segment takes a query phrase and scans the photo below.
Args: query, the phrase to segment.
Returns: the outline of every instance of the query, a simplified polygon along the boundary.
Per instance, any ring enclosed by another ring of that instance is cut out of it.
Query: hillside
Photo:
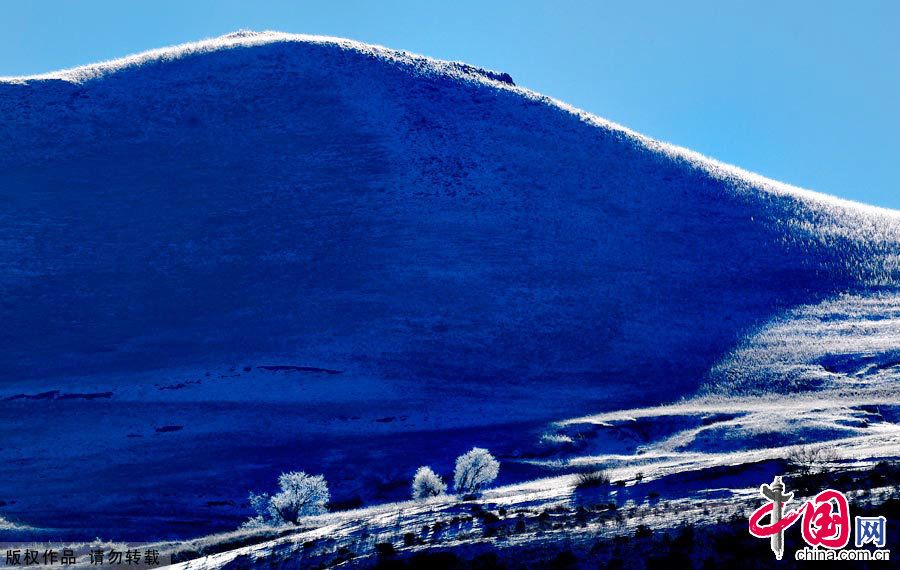
[[[857,333],[852,349],[890,367],[900,260],[900,213],[863,206],[781,184],[646,138],[526,89],[504,74],[349,41],[266,32],[238,34],[44,76],[0,79],[0,321],[0,400],[0,425],[16,442],[0,446],[0,516],[34,526],[147,538],[182,537],[233,527],[248,513],[241,500],[289,467],[327,474],[339,500],[370,502],[405,496],[410,470],[429,461],[446,469],[455,455],[478,443],[517,458],[552,420],[665,403],[703,391],[752,393],[826,388],[834,377],[788,383],[770,367],[729,366],[764,346],[775,321],[843,300],[849,319],[874,306],[886,329],[877,348]],[[531,466],[505,468],[507,483],[532,477]],[[794,366],[790,349],[773,364]],[[823,367],[807,349],[803,365]]]

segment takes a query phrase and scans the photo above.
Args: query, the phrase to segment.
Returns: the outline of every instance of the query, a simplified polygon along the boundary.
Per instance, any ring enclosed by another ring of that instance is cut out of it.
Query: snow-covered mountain
[[[696,393],[739,394],[835,388],[871,361],[888,370],[897,349],[897,291],[900,280],[900,212],[868,207],[784,185],[653,140],[513,84],[509,75],[344,40],[269,33],[242,33],[43,76],[0,79],[0,359],[0,428],[5,435],[0,448],[0,515],[47,527],[126,529],[125,534],[187,535],[229,526],[246,514],[239,501],[287,467],[326,473],[338,498],[371,500],[405,494],[412,468],[429,462],[446,469],[454,455],[480,443],[516,456],[548,421],[617,409],[667,403]],[[156,519],[150,524],[127,505],[128,524],[109,515],[109,506],[139,497]],[[510,481],[529,472],[504,469]]]

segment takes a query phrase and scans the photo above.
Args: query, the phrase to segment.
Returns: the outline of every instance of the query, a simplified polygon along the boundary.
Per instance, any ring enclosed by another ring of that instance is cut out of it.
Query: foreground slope
[[[409,469],[432,460],[440,466],[471,444],[507,441],[511,430],[533,430],[546,421],[604,409],[666,402],[703,387],[747,337],[781,314],[846,294],[864,297],[897,286],[900,231],[899,213],[862,206],[791,188],[650,140],[511,84],[506,75],[342,40],[267,33],[243,33],[85,68],[0,82],[0,295],[0,358],[1,427],[22,439],[0,450],[6,462],[50,473],[38,487],[22,467],[6,469],[2,494],[18,501],[5,512],[51,527],[57,512],[77,513],[75,528],[128,524],[82,506],[95,495],[75,473],[74,461],[119,498],[143,496],[166,484],[154,507],[175,518],[188,511],[189,527],[159,526],[172,536],[233,523],[210,504],[242,517],[241,497],[284,468],[303,468],[346,480],[348,488],[377,471],[386,496],[404,492]],[[140,456],[154,465],[135,476],[121,473]],[[395,431],[419,434],[396,445]]]

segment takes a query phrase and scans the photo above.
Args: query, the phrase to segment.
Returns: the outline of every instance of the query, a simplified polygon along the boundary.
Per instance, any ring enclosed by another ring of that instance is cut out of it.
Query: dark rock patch
[[[12,401],[21,399],[36,400],[48,400],[55,399],[59,395],[60,391],[59,390],[50,391],[34,394],[19,394],[6,398],[5,401]]]
[[[199,384],[202,382],[199,380],[189,380],[187,381],[169,385],[157,385],[157,389],[161,391],[168,390],[179,390],[187,387],[193,385]]]
[[[232,507],[236,506],[234,501],[228,500],[213,500],[206,502],[206,506],[213,507]]]
[[[343,370],[337,370],[317,367],[288,365],[265,365],[256,367],[263,370],[277,372],[281,371],[286,372],[300,372],[317,373],[334,375],[343,373]]]
[[[108,399],[112,397],[113,393],[114,392],[108,391],[107,392],[89,393],[69,393],[63,394],[58,397],[60,400],[75,399],[83,399],[87,400],[102,399]]]
[[[55,390],[33,394],[27,394],[23,393],[5,398],[4,401],[11,401],[24,399],[27,400],[53,400],[57,399],[61,400],[82,399],[88,400],[101,399],[107,399],[112,397],[113,392],[81,393],[62,393],[58,390]]]

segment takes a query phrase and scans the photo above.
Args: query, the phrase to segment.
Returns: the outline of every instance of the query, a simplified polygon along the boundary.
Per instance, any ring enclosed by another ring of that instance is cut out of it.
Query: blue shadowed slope
[[[648,140],[501,81],[496,74],[348,42],[290,36],[244,34],[95,68],[0,83],[0,321],[0,398],[12,398],[0,413],[0,428],[23,439],[0,450],[3,457],[57,472],[36,491],[25,474],[10,472],[0,491],[31,511],[34,523],[56,526],[49,499],[67,494],[54,508],[77,513],[74,527],[114,524],[77,506],[96,493],[73,475],[80,460],[119,497],[153,494],[158,484],[174,495],[155,504],[200,520],[187,530],[132,530],[173,535],[199,533],[233,522],[195,507],[222,495],[235,502],[286,466],[347,476],[340,468],[351,460],[355,474],[403,460],[413,466],[466,449],[418,447],[362,458],[355,450],[368,436],[466,429],[464,448],[500,425],[545,421],[617,404],[653,404],[695,392],[712,369],[752,331],[783,311],[841,294],[896,286],[900,227],[898,213],[858,206],[780,185]],[[138,455],[166,465],[123,476]],[[316,434],[341,439],[328,445],[352,458],[334,459]],[[102,472],[82,461],[96,453],[108,458]],[[38,409],[22,414],[37,395],[54,391]],[[392,476],[406,484],[405,463]]]

